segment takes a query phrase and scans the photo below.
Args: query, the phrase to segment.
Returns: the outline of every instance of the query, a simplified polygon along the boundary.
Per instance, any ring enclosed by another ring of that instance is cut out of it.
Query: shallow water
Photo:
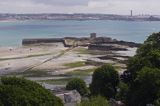
[[[106,36],[122,40],[137,42],[143,42],[147,37],[149,35],[154,32],[159,32],[160,30],[160,22],[150,22],[146,21],[142,22],[130,21],[119,21],[99,20],[88,20],[84,21],[68,20],[32,20],[28,21],[13,21],[9,22],[9,21],[4,22],[0,22],[0,46],[14,46],[21,45],[21,42],[23,38],[42,38],[61,37],[69,36],[76,37],[89,36],[90,33],[95,32],[100,36]]]

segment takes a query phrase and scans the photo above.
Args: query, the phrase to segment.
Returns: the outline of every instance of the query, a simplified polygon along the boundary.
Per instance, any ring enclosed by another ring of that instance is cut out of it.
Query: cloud
[[[89,0],[76,0],[78,1],[72,0],[32,0],[33,2],[40,3],[48,5],[52,5],[65,6],[70,6],[83,5],[87,5]]]
[[[118,14],[129,14],[130,10],[134,10],[134,14],[160,14],[160,8],[159,10],[160,4],[160,0],[0,0],[0,12],[3,13],[45,13],[99,13]]]
[[[88,6],[89,8],[93,8],[91,9],[95,11],[93,12],[103,13],[103,12],[107,13],[124,14],[129,14],[130,10],[133,10],[135,14],[160,14],[160,10],[158,9],[160,6],[160,1],[158,0],[91,0],[90,2],[89,0]]]

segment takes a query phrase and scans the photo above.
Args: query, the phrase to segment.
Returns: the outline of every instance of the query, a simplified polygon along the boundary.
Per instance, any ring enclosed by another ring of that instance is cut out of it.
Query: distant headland
[[[115,20],[132,21],[160,21],[160,15],[133,15],[131,11],[131,15],[124,15],[108,14],[82,14],[84,13],[80,14],[59,14],[54,13],[48,14],[50,13],[46,14],[48,13],[40,14],[0,14],[0,21],[13,20]]]

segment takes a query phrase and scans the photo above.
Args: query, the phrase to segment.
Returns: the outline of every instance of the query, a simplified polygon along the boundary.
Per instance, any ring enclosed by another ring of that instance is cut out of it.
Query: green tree
[[[139,71],[136,79],[135,80],[131,85],[127,95],[127,105],[130,106],[146,106],[146,104],[153,104],[159,97],[160,99],[160,70],[156,68],[151,68],[145,67],[140,71]]]
[[[108,98],[114,98],[116,94],[117,90],[117,88],[116,88],[119,82],[119,77],[118,73],[114,68],[113,66],[109,65],[104,65],[101,67],[96,69],[94,73],[93,72],[92,80],[92,84],[91,82],[90,87],[91,95],[101,95]]]
[[[125,103],[126,98],[128,91],[129,88],[128,85],[122,82],[120,82],[117,88],[118,88],[118,91],[116,95],[116,100],[121,101],[124,103]]]
[[[153,34],[149,36],[145,42],[138,48],[135,56],[129,59],[127,66],[127,71],[124,72],[121,78],[122,78],[123,81],[126,82],[129,87],[128,92],[126,97],[124,96],[126,99],[125,103],[126,102],[128,106],[146,106],[146,104],[155,104],[155,106],[159,106],[160,102],[159,103],[160,89],[160,33],[153,33]]]
[[[153,33],[153,34],[148,37],[148,38],[141,47],[139,47],[135,56],[130,59],[129,60],[127,67],[127,71],[122,75],[124,81],[128,83],[132,83],[136,78],[137,77],[137,73],[144,67],[146,66],[147,67],[156,68],[160,68],[160,33]]]
[[[66,86],[66,89],[69,90],[76,90],[82,95],[80,96],[84,96],[88,95],[88,89],[85,82],[81,79],[79,78],[72,78],[74,79],[70,80]]]
[[[160,98],[158,98],[158,99],[154,101],[154,106],[160,106]]]
[[[103,97],[99,96],[95,97],[91,97],[91,99],[82,101],[79,105],[78,103],[78,106],[109,106],[109,104],[107,100]]]
[[[63,106],[63,104],[60,99],[53,95],[52,93],[45,89],[40,85],[35,82],[30,81],[23,78],[9,77],[3,77],[1,78],[0,91],[0,104],[3,106]]]

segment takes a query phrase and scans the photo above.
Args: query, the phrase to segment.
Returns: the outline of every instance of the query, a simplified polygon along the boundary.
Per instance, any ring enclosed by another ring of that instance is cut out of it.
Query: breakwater
[[[63,42],[63,39],[61,38],[36,38],[38,39],[34,38],[36,39],[23,39],[22,41],[22,45],[29,45],[41,43],[50,43],[59,42]]]
[[[70,47],[75,46],[73,47],[79,46],[83,46],[87,47],[92,50],[126,50],[125,47],[125,46],[130,47],[138,47],[141,45],[138,43],[123,41],[119,41],[115,39],[113,39],[109,37],[96,37],[96,33],[92,33],[91,32],[90,37],[83,37],[79,38],[73,37],[55,38],[46,38],[30,39],[23,39],[22,41],[22,45],[28,45],[44,43],[58,43],[60,42],[64,44],[64,47]]]

